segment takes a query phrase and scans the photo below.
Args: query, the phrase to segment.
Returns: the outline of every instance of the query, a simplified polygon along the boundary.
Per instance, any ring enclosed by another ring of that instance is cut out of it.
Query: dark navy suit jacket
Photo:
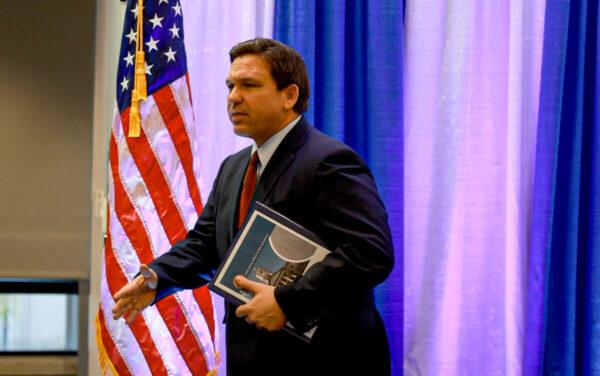
[[[235,316],[235,306],[226,307],[228,375],[363,374],[371,375],[390,374],[389,351],[384,327],[374,305],[372,289],[387,277],[393,266],[393,250],[386,212],[369,169],[352,149],[313,128],[303,117],[281,142],[258,181],[253,198],[269,206],[318,235],[332,251],[322,262],[316,264],[295,283],[275,289],[275,297],[290,322],[301,331],[319,325],[311,343],[307,344],[284,331],[270,332],[258,329]],[[247,148],[223,160],[211,193],[197,222],[186,238],[151,264],[159,277],[157,300],[181,288],[195,288],[207,283],[209,277],[218,267],[225,256],[236,234],[237,209],[243,179],[251,151]]]

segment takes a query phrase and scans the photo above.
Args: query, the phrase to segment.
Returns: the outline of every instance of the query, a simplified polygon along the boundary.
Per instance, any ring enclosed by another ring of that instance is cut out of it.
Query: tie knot
[[[258,166],[257,165],[259,161],[259,158],[258,153],[256,150],[252,155],[250,161],[250,165],[254,166]]]

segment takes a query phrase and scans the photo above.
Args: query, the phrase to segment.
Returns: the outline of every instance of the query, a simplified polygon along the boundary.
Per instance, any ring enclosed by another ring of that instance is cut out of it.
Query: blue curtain
[[[311,81],[311,96],[307,118],[319,129],[353,147],[366,161],[372,170],[389,214],[389,221],[393,235],[396,258],[395,268],[391,276],[376,292],[377,304],[386,324],[392,355],[392,366],[394,374],[400,374],[402,369],[403,281],[402,266],[403,204],[403,162],[402,87],[403,33],[402,20],[403,2],[396,0],[367,1],[359,0],[320,1],[316,0],[276,1],[274,38],[295,47],[305,58]]]
[[[528,306],[524,360],[526,374],[576,375],[600,375],[600,146],[599,97],[600,91],[598,41],[598,1],[577,1],[547,0],[546,11],[537,147],[528,295]]]

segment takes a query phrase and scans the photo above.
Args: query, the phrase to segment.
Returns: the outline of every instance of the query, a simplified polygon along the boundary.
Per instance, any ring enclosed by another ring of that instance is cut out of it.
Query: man
[[[348,147],[311,127],[301,114],[307,110],[309,86],[305,65],[297,51],[274,40],[258,38],[237,44],[230,52],[232,65],[226,81],[228,88],[228,112],[236,134],[254,139],[254,145],[228,157],[223,162],[201,216],[186,238],[148,266],[143,265],[138,276],[115,295],[114,319],[124,316],[129,323],[145,307],[182,288],[194,288],[206,284],[226,254],[251,202],[260,201],[318,235],[332,252],[294,283],[276,288],[251,281],[240,276],[235,279],[239,286],[254,293],[253,299],[240,307],[226,306],[227,375],[359,374],[378,375],[390,373],[389,349],[382,321],[374,306],[372,289],[386,278],[393,266],[393,252],[386,213],[369,169],[358,155]],[[286,320],[302,331],[318,326],[311,343],[307,344],[282,330]]]

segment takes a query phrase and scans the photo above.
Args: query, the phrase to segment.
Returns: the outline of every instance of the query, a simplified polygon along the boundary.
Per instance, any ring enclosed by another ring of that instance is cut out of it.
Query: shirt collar
[[[257,147],[256,142],[252,146],[251,154],[258,150],[259,162],[257,172],[259,178],[269,161],[278,147],[285,137],[294,127],[301,119],[301,114],[299,116],[290,122],[290,123],[273,135],[260,146],[262,147]]]

